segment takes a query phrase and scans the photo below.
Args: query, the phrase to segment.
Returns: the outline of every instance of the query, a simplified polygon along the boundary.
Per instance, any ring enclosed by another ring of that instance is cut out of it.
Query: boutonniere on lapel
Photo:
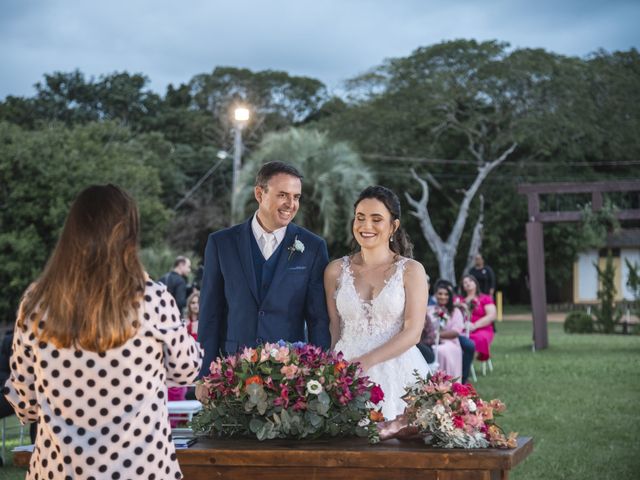
[[[293,254],[297,252],[302,253],[304,252],[305,247],[303,243],[299,240],[297,234],[292,245],[288,247],[289,254],[288,259],[289,260],[290,260]]]

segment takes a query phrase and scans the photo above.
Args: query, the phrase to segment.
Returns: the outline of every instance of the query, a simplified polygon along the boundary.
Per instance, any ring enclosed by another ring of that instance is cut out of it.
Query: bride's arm
[[[332,261],[325,269],[324,274],[324,287],[328,314],[330,322],[329,327],[331,338],[331,349],[332,351],[340,337],[340,320],[336,305],[335,294],[337,287],[337,282],[341,269],[340,259]]]
[[[405,303],[404,324],[402,330],[388,341],[377,348],[351,361],[359,361],[365,371],[377,364],[398,356],[417,344],[420,340],[425,321],[428,297],[428,278],[422,265],[418,261],[411,260],[406,263],[404,275]]]

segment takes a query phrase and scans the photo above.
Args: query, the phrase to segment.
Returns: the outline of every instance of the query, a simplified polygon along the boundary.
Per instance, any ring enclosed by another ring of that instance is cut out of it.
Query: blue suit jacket
[[[329,322],[323,283],[323,273],[329,259],[325,241],[318,236],[292,223],[288,225],[277,264],[268,291],[260,302],[250,242],[253,235],[250,219],[243,223],[214,233],[209,236],[205,252],[199,318],[198,339],[204,350],[204,359],[201,375],[208,375],[211,362],[221,353],[234,353],[243,346],[253,346],[265,342],[275,342],[281,339],[292,342],[305,340],[305,324],[308,330],[308,342],[327,349],[330,345]],[[296,238],[304,244],[304,252],[295,252],[290,255],[289,248]]]

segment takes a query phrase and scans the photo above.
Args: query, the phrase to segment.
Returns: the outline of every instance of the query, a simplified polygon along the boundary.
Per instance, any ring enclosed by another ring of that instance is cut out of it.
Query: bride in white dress
[[[355,204],[355,216],[352,230],[354,238],[360,248],[355,254],[335,260],[327,266],[324,277],[333,349],[342,352],[348,361],[359,361],[365,373],[383,389],[385,395],[382,411],[386,418],[391,419],[404,411],[405,404],[402,398],[405,386],[415,382],[414,369],[424,377],[429,370],[424,358],[415,345],[419,342],[425,319],[428,295],[428,278],[421,264],[410,258],[412,247],[405,233],[400,227],[400,204],[396,195],[386,187],[376,186],[363,190]]]

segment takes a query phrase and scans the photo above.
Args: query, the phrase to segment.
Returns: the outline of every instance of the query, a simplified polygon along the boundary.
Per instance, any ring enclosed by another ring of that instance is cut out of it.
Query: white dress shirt
[[[257,211],[254,215],[251,223],[252,231],[259,247],[265,259],[268,260],[273,253],[278,247],[284,238],[286,231],[286,226],[268,233],[257,220]]]

